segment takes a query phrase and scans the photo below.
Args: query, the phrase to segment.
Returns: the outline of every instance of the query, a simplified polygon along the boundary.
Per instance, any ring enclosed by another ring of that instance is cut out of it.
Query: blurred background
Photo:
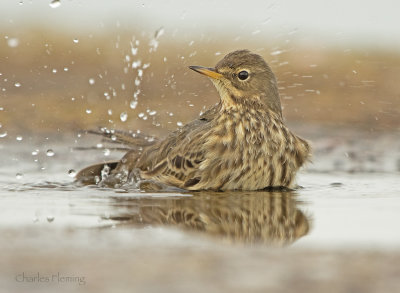
[[[368,132],[399,131],[400,115],[400,22],[397,16],[400,6],[398,1],[336,1],[327,3],[316,0],[300,1],[174,1],[154,0],[150,1],[62,0],[2,0],[0,6],[0,137],[15,140],[31,135],[63,135],[82,130],[99,127],[126,129],[144,129],[154,134],[161,134],[193,119],[205,108],[217,102],[218,96],[210,81],[188,69],[189,65],[213,66],[226,54],[233,50],[247,48],[263,56],[277,75],[285,117],[290,126],[308,128],[317,127],[362,129]]]

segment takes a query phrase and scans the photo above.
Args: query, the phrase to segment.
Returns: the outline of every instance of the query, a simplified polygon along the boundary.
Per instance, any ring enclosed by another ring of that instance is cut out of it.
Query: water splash
[[[57,8],[61,6],[61,1],[59,0],[52,0],[49,4],[50,7],[53,8]]]
[[[128,115],[126,112],[122,112],[120,115],[120,120],[123,122],[127,121]]]
[[[52,215],[48,215],[46,218],[49,223],[52,223],[54,221],[55,217]]]
[[[101,171],[101,181],[105,180],[109,175],[111,170],[109,166],[108,165],[104,165],[103,169]]]
[[[51,157],[52,157],[56,154],[55,153],[52,149],[48,149],[46,152],[46,156]]]
[[[18,46],[20,42],[19,39],[15,38],[9,38],[7,41],[7,45],[12,48],[14,48]]]
[[[164,28],[162,27],[156,31],[152,40],[150,40],[149,45],[150,46],[149,51],[150,53],[155,52],[158,48],[159,44],[159,40],[158,40],[164,33]]]
[[[136,100],[134,100],[130,102],[130,107],[131,109],[135,109],[137,107],[138,103],[138,101]]]

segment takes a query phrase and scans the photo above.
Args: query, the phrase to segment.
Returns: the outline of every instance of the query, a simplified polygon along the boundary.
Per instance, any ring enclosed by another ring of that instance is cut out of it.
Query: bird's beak
[[[200,66],[189,66],[189,68],[197,72],[207,76],[214,79],[220,79],[224,76],[216,71],[214,68],[208,68]]]

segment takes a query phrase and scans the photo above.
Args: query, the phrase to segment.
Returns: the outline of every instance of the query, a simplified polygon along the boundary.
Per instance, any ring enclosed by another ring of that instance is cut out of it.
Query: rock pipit
[[[129,152],[118,162],[112,162],[107,165],[111,170],[107,181],[120,184],[126,182],[130,174],[135,173],[135,177],[141,180],[150,179],[168,185],[190,190],[258,190],[271,187],[280,187],[293,188],[295,175],[298,170],[310,157],[310,146],[307,141],[293,134],[284,124],[276,79],[271,69],[262,57],[247,50],[238,50],[227,55],[213,68],[190,66],[191,69],[210,78],[220,95],[220,101],[195,120],[187,124],[164,139],[149,143],[140,138],[128,138],[131,145],[142,145],[142,151],[135,149]],[[95,183],[95,177],[100,178],[104,163],[85,168],[77,174],[77,180],[86,183]]]

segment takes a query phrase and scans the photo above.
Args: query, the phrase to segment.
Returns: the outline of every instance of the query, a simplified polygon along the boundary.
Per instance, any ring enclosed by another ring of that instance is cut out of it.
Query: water
[[[27,136],[21,143],[10,138],[1,144],[0,191],[0,229],[2,236],[0,247],[4,254],[0,262],[0,290],[17,292],[36,284],[41,291],[66,290],[83,286],[76,283],[64,284],[45,284],[17,283],[14,276],[19,273],[62,274],[86,277],[85,290],[97,292],[99,283],[106,283],[117,292],[123,287],[127,268],[133,273],[128,285],[149,292],[158,292],[164,280],[169,280],[171,290],[179,293],[198,286],[195,292],[205,290],[213,292],[211,284],[232,292],[255,292],[274,289],[301,281],[309,292],[316,292],[311,285],[316,283],[323,287],[327,280],[335,281],[342,290],[348,283],[364,292],[385,291],[399,288],[397,283],[400,240],[398,229],[400,202],[399,173],[395,163],[398,156],[398,140],[395,135],[386,139],[386,144],[392,138],[392,151],[385,150],[380,156],[377,149],[369,149],[379,159],[359,162],[359,156],[353,156],[345,144],[336,145],[334,150],[327,151],[327,139],[319,139],[314,144],[315,151],[314,164],[299,174],[298,183],[303,187],[291,192],[195,192],[145,192],[131,188],[114,189],[76,185],[70,176],[82,167],[97,161],[118,159],[122,154],[108,148],[106,157],[101,149],[78,151],[73,149],[74,142],[67,139],[49,138],[44,145]],[[83,137],[79,144],[87,146],[97,142],[93,137]],[[374,278],[378,281],[372,286],[365,286],[363,278]],[[366,141],[357,146],[350,144],[353,149],[362,149]],[[58,155],[48,157],[48,150]],[[361,270],[367,263],[368,272]],[[384,260],[386,267],[379,265]]]

